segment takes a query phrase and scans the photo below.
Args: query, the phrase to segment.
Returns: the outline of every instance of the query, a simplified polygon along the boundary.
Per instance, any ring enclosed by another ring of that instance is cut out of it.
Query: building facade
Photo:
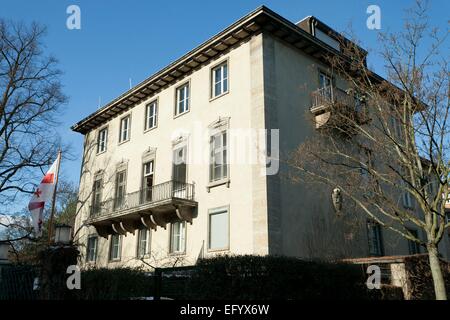
[[[237,21],[204,43],[73,126],[73,130],[84,134],[84,153],[80,179],[79,204],[75,229],[77,242],[84,247],[83,264],[112,267],[125,265],[168,266],[194,264],[198,258],[222,254],[288,255],[309,258],[340,257],[344,258],[415,253],[421,250],[405,240],[399,239],[364,218],[358,230],[348,230],[336,217],[330,195],[332,190],[322,187],[293,183],[288,177],[288,169],[279,156],[291,152],[317,129],[309,120],[312,92],[328,85],[326,55],[339,53],[339,43],[329,33],[330,29],[312,16],[295,25],[265,7],[261,7]],[[442,249],[445,255],[449,255],[450,246],[447,238]],[[346,87],[338,80],[336,86]]]

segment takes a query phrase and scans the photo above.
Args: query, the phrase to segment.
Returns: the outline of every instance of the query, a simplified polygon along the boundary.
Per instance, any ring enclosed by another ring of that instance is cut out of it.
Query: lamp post
[[[67,276],[67,268],[72,265],[76,265],[79,252],[73,243],[72,238],[72,227],[65,224],[55,224],[53,231],[54,239],[48,247],[40,252],[40,261],[41,269],[39,278],[40,292],[40,299],[47,299],[56,300],[69,298],[73,293],[68,289],[66,284]]]
[[[71,235],[72,227],[68,225],[64,224],[59,224],[55,225],[55,244],[67,245],[71,243],[72,242]]]

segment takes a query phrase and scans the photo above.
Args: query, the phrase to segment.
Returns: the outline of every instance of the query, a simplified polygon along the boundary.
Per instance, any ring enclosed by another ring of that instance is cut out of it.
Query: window
[[[149,252],[148,248],[149,246],[149,230],[145,228],[143,228],[138,230],[138,239],[137,256],[138,258],[142,258],[148,254]]]
[[[211,151],[210,168],[210,182],[218,181],[227,177],[228,173],[227,152],[227,135],[225,130],[212,136],[210,142]]]
[[[382,256],[384,251],[382,241],[381,227],[377,222],[373,221],[368,221],[367,224],[368,243],[369,245],[369,255],[374,256]]]
[[[98,237],[96,236],[89,236],[88,239],[87,244],[86,261],[89,262],[96,262],[97,250]]]
[[[145,130],[148,130],[152,128],[156,127],[157,123],[157,100],[146,105],[145,118]]]
[[[153,180],[154,170],[154,162],[153,160],[143,164],[143,179],[142,183],[143,197],[143,203],[152,201],[152,190],[154,179]]]
[[[212,70],[212,96],[213,98],[221,95],[227,92],[228,92],[228,65],[227,63],[223,63]]]
[[[391,126],[391,128],[393,137],[391,138],[395,138],[398,139],[402,138],[402,120],[401,120],[394,115],[390,118]]]
[[[170,233],[170,253],[184,253],[185,251],[186,233],[186,223],[187,222],[184,221],[180,222],[176,222],[171,224]]]
[[[173,180],[177,182],[186,182],[187,167],[186,160],[186,146],[183,146],[178,148],[174,150],[173,155]]]
[[[331,37],[326,33],[316,28],[315,29],[315,37],[324,42],[325,43],[338,51],[340,51],[340,45],[339,41],[336,40]]]
[[[111,261],[121,260],[121,248],[122,236],[117,234],[115,234],[111,236],[110,249],[110,255],[109,257]]]
[[[320,72],[319,75],[319,87],[321,89],[323,96],[331,100],[332,98],[332,78],[326,74],[322,72]]]
[[[175,115],[179,115],[188,111],[189,111],[189,83],[187,83],[176,89],[176,98]]]
[[[101,153],[106,151],[107,145],[107,141],[108,129],[106,128],[104,128],[99,131],[97,139],[97,153]]]
[[[92,208],[91,212],[94,214],[99,213],[101,209],[102,193],[102,187],[103,187],[101,178],[97,178],[94,182],[92,196],[93,194],[92,201]]]
[[[413,200],[411,195],[408,191],[404,191],[402,195],[402,199],[403,205],[404,207],[409,209],[413,209]]]
[[[224,250],[229,248],[229,216],[228,209],[222,209],[224,208],[214,210],[209,213],[209,228],[208,249],[213,250]]]
[[[120,128],[119,143],[124,142],[129,140],[130,136],[130,116],[126,116],[120,120]]]
[[[126,170],[123,170],[116,173],[116,181],[115,188],[116,186],[115,195],[115,208],[121,208],[124,203],[125,198],[126,186]]]
[[[187,165],[186,157],[187,147],[185,146],[177,148],[173,152],[173,166],[172,170],[173,188],[173,196],[176,197],[182,198],[186,197]]]
[[[408,240],[408,242],[409,254],[411,255],[420,253],[420,245],[416,241]],[[408,232],[414,237],[418,239],[419,239],[417,230],[409,229],[408,228]]]

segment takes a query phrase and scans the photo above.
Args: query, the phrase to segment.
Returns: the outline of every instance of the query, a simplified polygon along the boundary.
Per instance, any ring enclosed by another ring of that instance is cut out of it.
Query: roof
[[[238,20],[225,29],[175,61],[154,74],[71,127],[72,130],[85,134],[117,115],[125,112],[137,104],[145,100],[190,74],[210,62],[211,59],[236,47],[254,35],[266,31],[289,43],[308,54],[326,63],[328,53],[341,55],[340,52],[316,38],[297,25],[291,22],[264,6],[261,6]]]

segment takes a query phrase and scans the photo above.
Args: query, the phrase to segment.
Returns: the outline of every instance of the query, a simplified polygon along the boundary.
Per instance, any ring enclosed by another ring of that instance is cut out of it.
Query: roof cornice
[[[327,62],[326,56],[331,53],[341,55],[340,52],[311,35],[293,23],[264,6],[261,6],[238,20],[228,27],[186,54],[140,83],[71,127],[72,130],[84,134],[101,125],[106,121],[126,111],[159,92],[165,88],[172,85],[180,79],[185,77],[209,62],[216,57],[232,49],[253,36],[262,32],[269,32],[317,59]]]

